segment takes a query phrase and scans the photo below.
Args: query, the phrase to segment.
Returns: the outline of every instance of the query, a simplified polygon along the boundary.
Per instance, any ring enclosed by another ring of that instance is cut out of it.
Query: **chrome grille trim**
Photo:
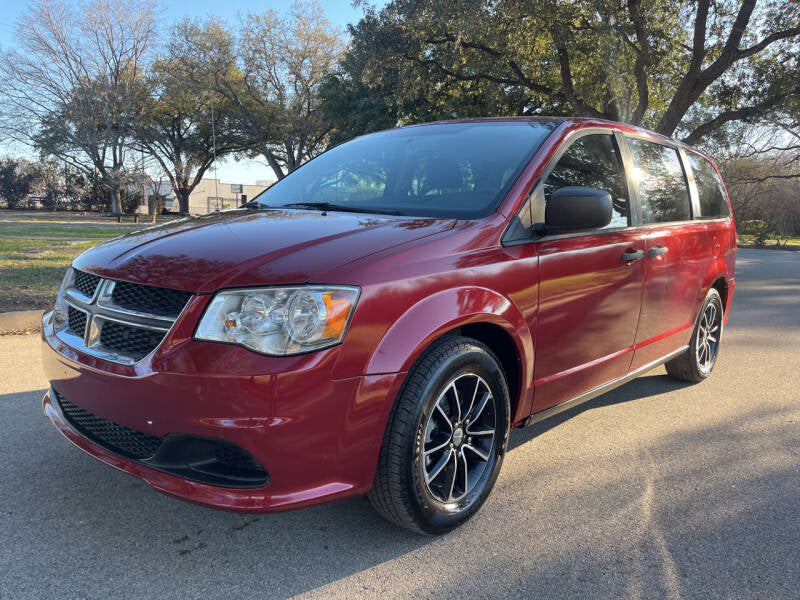
[[[70,285],[71,289],[79,294],[83,297],[89,299],[93,298],[102,280],[102,278],[96,275],[75,269],[72,270]],[[87,294],[85,290],[87,287],[91,288],[91,293]]]
[[[96,301],[97,306],[105,310],[103,311],[111,315],[116,314],[123,319],[127,316],[134,316],[153,323],[158,322],[158,324],[150,326],[157,328],[159,327],[169,329],[175,318],[168,317],[151,313],[146,313],[118,306],[112,300],[113,291],[116,283],[114,280],[106,280],[105,284],[97,287],[102,288],[97,296]],[[113,320],[110,315],[109,319]]]
[[[97,296],[102,283],[102,278],[95,287],[93,294],[90,296],[85,295],[81,290],[76,287],[76,274],[77,272],[73,267],[68,273],[67,277],[69,278],[65,285],[65,294],[69,297],[81,303],[90,303],[94,301]]]
[[[127,309],[114,305],[110,298],[115,284],[114,280],[101,278],[91,299],[72,286],[73,281],[68,281],[63,299],[67,305],[88,315],[84,335],[80,338],[66,328],[56,330],[56,336],[66,344],[88,354],[116,363],[129,365],[142,361],[158,349],[188,304],[188,300],[179,314],[174,318]],[[160,341],[144,356],[138,357],[128,355],[113,348],[106,348],[101,341],[102,326],[109,322],[118,323],[129,327],[161,332],[163,334]]]

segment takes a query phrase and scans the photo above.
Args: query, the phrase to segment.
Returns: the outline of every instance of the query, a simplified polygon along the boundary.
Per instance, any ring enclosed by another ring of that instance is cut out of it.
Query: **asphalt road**
[[[511,447],[494,492],[476,518],[452,534],[440,538],[420,537],[383,522],[362,498],[290,513],[260,516],[216,512],[163,496],[139,481],[99,463],[67,443],[41,414],[40,399],[46,385],[40,370],[37,336],[0,337],[0,598],[287,597],[541,597],[800,598],[800,320],[800,253],[752,250],[739,252],[737,294],[713,378],[696,386],[669,380],[660,369],[551,421],[512,434]]]

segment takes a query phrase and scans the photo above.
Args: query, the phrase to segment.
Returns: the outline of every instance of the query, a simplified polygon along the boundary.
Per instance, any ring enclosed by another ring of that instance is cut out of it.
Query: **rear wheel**
[[[723,326],[723,307],[720,293],[714,288],[710,288],[697,320],[690,342],[689,347],[686,352],[666,363],[665,367],[669,375],[678,379],[691,382],[700,382],[710,375],[716,362],[719,351]]]
[[[478,341],[463,337],[446,336],[435,343],[413,367],[393,409],[384,438],[373,488],[368,496],[375,509],[386,518],[406,528],[422,533],[441,534],[451,530],[472,516],[488,497],[499,472],[507,442],[510,416],[510,401],[505,377],[499,362],[488,347]]]

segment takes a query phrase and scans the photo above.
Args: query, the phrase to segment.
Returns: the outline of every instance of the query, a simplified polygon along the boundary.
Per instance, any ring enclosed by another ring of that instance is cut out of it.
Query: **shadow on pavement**
[[[643,375],[603,395],[543,421],[526,428],[513,431],[510,437],[508,447],[509,451],[556,427],[582,413],[591,410],[661,394],[665,394],[691,386],[691,384],[674,379],[666,375]]]

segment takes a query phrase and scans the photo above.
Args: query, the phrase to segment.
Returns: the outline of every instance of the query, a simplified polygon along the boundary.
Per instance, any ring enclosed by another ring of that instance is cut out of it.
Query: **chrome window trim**
[[[686,151],[682,148],[678,147],[678,152],[681,164],[688,184],[690,195],[690,213],[693,220],[697,220],[701,213],[699,193],[693,171],[690,164]]]
[[[87,314],[87,321],[82,337],[77,336],[67,330],[67,325],[55,331],[56,337],[67,345],[87,354],[115,363],[129,365],[135,364],[144,360],[158,350],[188,305],[188,300],[179,314],[174,319],[160,315],[125,309],[110,303],[110,296],[116,280],[101,278],[96,288],[92,298],[88,298],[73,288],[70,280],[64,295],[64,301],[66,305]],[[163,333],[163,337],[153,350],[138,360],[104,347],[100,342],[100,335],[105,322],[112,322],[124,325]],[[109,301],[100,302],[107,297]]]

